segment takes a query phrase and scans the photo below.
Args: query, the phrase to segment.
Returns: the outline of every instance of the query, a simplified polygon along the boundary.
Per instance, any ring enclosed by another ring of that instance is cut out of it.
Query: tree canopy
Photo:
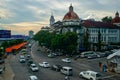
[[[67,54],[71,54],[75,49],[76,51],[77,41],[77,34],[73,32],[69,32],[61,34],[50,33],[47,31],[39,31],[39,32],[35,34],[34,39],[39,41],[39,43],[42,47],[43,45],[49,48],[53,51],[55,51],[59,49],[60,50]]]
[[[110,15],[109,17],[107,16],[102,18],[102,22],[105,22],[110,23],[112,21],[112,17]]]

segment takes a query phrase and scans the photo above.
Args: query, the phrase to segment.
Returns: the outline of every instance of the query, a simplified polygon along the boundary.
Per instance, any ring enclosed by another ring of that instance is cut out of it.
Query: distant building
[[[11,30],[0,30],[0,40],[9,40],[11,37]]]
[[[29,38],[31,38],[31,40],[34,36],[34,31],[30,30],[29,33]]]

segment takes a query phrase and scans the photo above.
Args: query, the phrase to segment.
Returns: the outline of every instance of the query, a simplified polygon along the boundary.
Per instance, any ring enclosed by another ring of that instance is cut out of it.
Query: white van
[[[80,56],[81,58],[85,58],[86,57],[90,54],[94,54],[94,52],[92,51],[85,51],[87,52],[82,52]]]
[[[62,73],[69,76],[70,75],[72,75],[72,67],[62,67],[61,72]]]

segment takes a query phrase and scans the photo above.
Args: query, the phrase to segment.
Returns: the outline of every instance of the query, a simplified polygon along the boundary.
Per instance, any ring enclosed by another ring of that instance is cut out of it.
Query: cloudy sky
[[[68,9],[71,3],[73,4],[74,10],[78,15],[81,19],[93,18],[96,20],[102,20],[100,19],[106,16],[110,16],[114,17],[116,11],[120,12],[120,0],[0,0],[0,18],[1,16],[0,23],[0,29],[7,29],[12,31],[12,34],[23,34],[28,35],[28,31],[31,30],[33,30],[35,33],[39,31],[42,26],[49,26],[49,19],[51,15],[51,12],[54,16],[56,21],[60,20],[60,21],[62,20],[64,15],[68,12]]]

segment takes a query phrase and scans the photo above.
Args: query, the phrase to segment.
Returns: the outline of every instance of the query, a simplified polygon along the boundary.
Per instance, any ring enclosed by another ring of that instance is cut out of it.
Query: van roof
[[[80,53],[82,54],[90,54],[94,52],[92,51],[86,51],[84,52]]]
[[[66,67],[62,67],[68,69],[72,69],[72,67],[70,67],[64,66]]]

